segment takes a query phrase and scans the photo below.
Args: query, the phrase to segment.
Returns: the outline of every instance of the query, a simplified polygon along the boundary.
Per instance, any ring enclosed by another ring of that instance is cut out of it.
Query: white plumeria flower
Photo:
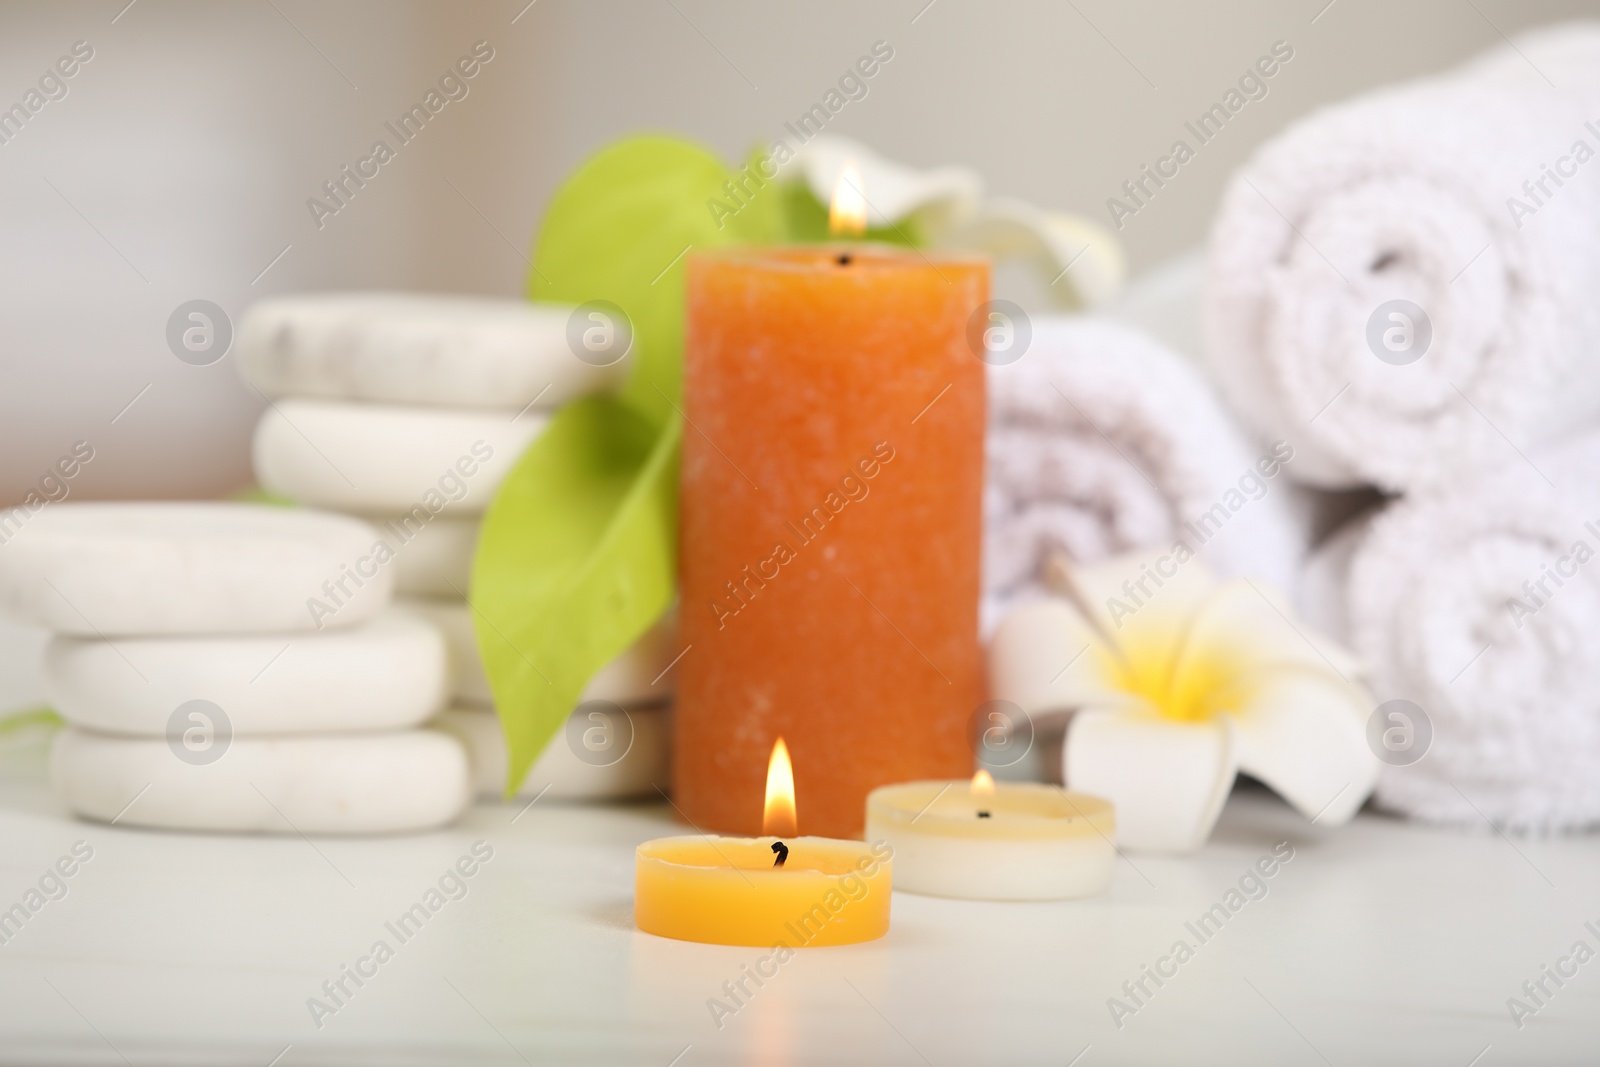
[[[1257,582],[1219,582],[1199,560],[1157,551],[1120,556],[1092,566],[1063,569],[1064,597],[1024,605],[1002,622],[991,645],[991,675],[996,697],[1014,702],[1032,717],[1071,712],[1063,758],[1065,781],[1071,789],[1104,797],[1115,804],[1119,842],[1135,850],[1183,852],[1199,848],[1208,838],[1240,769],[1269,785],[1304,815],[1324,825],[1341,825],[1353,816],[1373,788],[1380,765],[1366,743],[1366,722],[1372,707],[1353,655],[1293,620],[1288,607]]]
[[[1019,259],[1032,265],[1055,302],[1063,308],[1088,308],[1115,296],[1128,273],[1123,248],[1111,231],[1080,215],[1042,210],[1018,199],[985,197],[982,177],[968,168],[948,166],[922,170],[888,160],[861,143],[842,137],[821,133],[805,143],[783,169],[788,177],[798,174],[819,202],[828,205],[847,163],[859,168],[871,227],[884,229],[910,220],[934,247],[983,252],[998,260]]]

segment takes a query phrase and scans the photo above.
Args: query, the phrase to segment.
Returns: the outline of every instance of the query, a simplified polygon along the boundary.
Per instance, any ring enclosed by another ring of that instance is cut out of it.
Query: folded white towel
[[[1582,23],[1537,31],[1448,75],[1387,89],[1317,112],[1269,143],[1234,177],[1213,228],[1205,312],[1208,359],[1234,408],[1266,438],[1286,437],[1297,446],[1294,477],[1332,488],[1370,483],[1395,491],[1440,485],[1466,471],[1517,458],[1512,448],[1559,440],[1600,416],[1600,374],[1586,373],[1588,344],[1600,327],[1600,80],[1600,24]],[[1385,304],[1407,300],[1424,314]]]
[[[1281,472],[1298,461],[1292,442],[1251,443],[1232,421],[1200,374],[1180,357],[1136,329],[1093,317],[1041,316],[1033,319],[1031,346],[1019,361],[990,368],[985,560],[986,618],[1039,587],[1053,553],[1085,563],[1134,548],[1187,546],[1223,575],[1258,577],[1288,591],[1307,546],[1308,515],[1300,492]]]
[[[1417,763],[1386,767],[1375,794],[1379,804],[1425,820],[1543,832],[1600,823],[1600,663],[1588,648],[1600,626],[1600,433],[1532,455],[1532,463],[1520,460],[1443,493],[1408,496],[1342,532],[1313,556],[1301,586],[1302,603],[1312,620],[1344,638],[1367,660],[1375,701],[1408,700],[1419,706],[1431,724],[1431,746]]]

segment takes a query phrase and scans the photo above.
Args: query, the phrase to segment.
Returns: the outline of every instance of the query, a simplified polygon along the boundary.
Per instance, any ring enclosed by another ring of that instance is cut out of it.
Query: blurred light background
[[[75,42],[87,41],[94,55],[0,150],[0,337],[0,504],[16,503],[76,441],[88,441],[96,456],[70,486],[73,497],[213,497],[249,483],[249,435],[263,402],[237,378],[231,356],[207,367],[184,364],[166,347],[166,320],[180,303],[203,297],[237,317],[257,297],[295,290],[379,287],[508,294],[520,292],[535,223],[561,177],[594,148],[623,133],[654,128],[695,136],[732,160],[778,136],[879,39],[895,56],[828,127],[912,164],[960,163],[982,172],[991,190],[1107,221],[1105,202],[1280,39],[1295,50],[1263,99],[1252,103],[1121,231],[1136,271],[1200,243],[1228,174],[1259,143],[1320,104],[1451,65],[1526,26],[1600,12],[1597,2],[1314,0],[1197,3],[1034,0],[776,4],[678,0],[545,0],[463,4],[375,2],[100,0],[90,3],[0,5],[0,109],[19,101]],[[317,225],[306,202],[381,137],[478,40],[494,49],[465,98],[450,103],[334,216]]]

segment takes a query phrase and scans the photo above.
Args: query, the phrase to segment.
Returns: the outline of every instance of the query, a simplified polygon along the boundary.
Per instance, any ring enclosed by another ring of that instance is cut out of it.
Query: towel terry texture
[[[1289,443],[1253,443],[1235,424],[1200,373],[1188,362],[1135,328],[1092,317],[1036,316],[1031,345],[1019,361],[990,368],[985,561],[986,619],[992,621],[1004,607],[1039,591],[1054,553],[1085,563],[1134,548],[1186,546],[1222,575],[1251,575],[1289,592],[1306,549],[1308,517],[1301,495],[1284,474],[1298,461]]]
[[[1600,418],[1600,376],[1589,354],[1600,325],[1600,23],[1578,23],[1535,31],[1450,73],[1371,93],[1313,113],[1261,148],[1231,181],[1212,231],[1204,312],[1207,359],[1233,408],[1264,438],[1288,438],[1297,448],[1293,476],[1331,489],[1369,483],[1394,492],[1441,486],[1468,472],[1517,458],[1514,450],[1563,439]]]
[[[1381,806],[1425,820],[1487,829],[1487,824],[1535,833],[1575,829],[1600,824],[1600,662],[1591,649],[1600,619],[1600,436],[1591,434],[1511,463],[1448,491],[1410,495],[1347,528],[1319,549],[1308,565],[1300,594],[1311,621],[1344,638],[1366,660],[1376,701],[1409,700],[1421,708],[1431,726],[1432,740],[1423,758],[1407,766],[1386,766],[1374,796]]]

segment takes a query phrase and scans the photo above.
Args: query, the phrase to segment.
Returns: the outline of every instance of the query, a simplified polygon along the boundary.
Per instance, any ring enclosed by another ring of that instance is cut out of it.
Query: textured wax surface
[[[916,778],[964,777],[972,768],[963,730],[983,691],[977,626],[985,368],[968,345],[968,320],[987,297],[987,267],[971,260],[929,263],[916,254],[852,250],[850,264],[840,265],[835,250],[815,250],[695,258],[690,264],[681,524],[683,657],[679,681],[675,798],[687,819],[711,831],[759,833],[767,759],[776,736],[785,737],[794,762],[800,831],[807,834],[859,835],[866,795],[876,785]]]

